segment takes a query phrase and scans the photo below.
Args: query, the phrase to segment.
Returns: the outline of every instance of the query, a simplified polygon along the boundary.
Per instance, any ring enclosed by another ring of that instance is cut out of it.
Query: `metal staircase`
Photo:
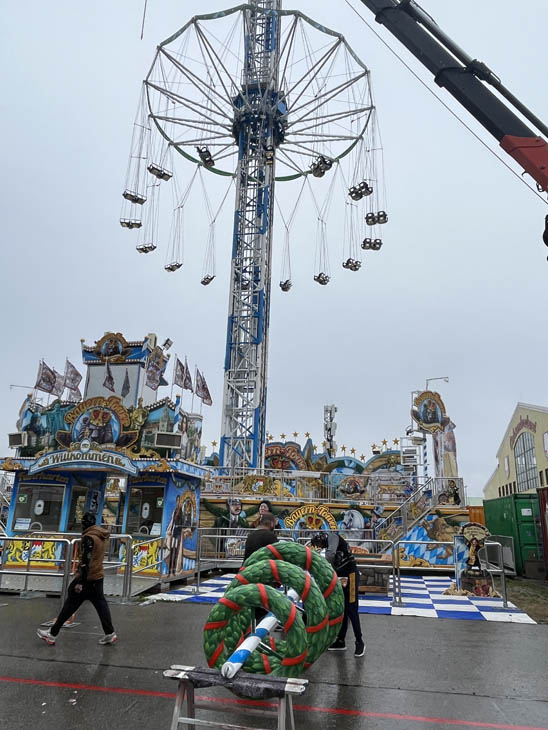
[[[387,517],[378,523],[374,535],[379,539],[391,540],[395,545],[403,538],[412,527],[425,518],[428,513],[434,508],[441,505],[441,496],[448,494],[449,482],[453,482],[458,488],[460,504],[464,505],[464,492],[462,479],[458,478],[451,479],[436,477],[431,477],[422,485],[417,488],[413,494]],[[449,502],[443,504],[451,506]]]

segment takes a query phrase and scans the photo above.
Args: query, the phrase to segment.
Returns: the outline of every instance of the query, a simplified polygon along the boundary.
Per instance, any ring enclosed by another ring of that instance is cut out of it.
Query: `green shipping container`
[[[484,501],[485,519],[487,527],[491,534],[513,537],[516,563],[516,571],[518,575],[535,576],[535,564],[543,559],[542,550],[542,539],[539,532],[539,507],[537,495],[524,493]]]

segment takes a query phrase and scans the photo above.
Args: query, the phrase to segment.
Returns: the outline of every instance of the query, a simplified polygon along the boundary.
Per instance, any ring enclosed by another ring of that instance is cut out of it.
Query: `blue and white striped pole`
[[[222,676],[229,679],[233,678],[242,667],[251,654],[276,626],[278,622],[277,618],[270,612],[257,625],[255,631],[249,635],[227,660],[221,668],[221,672]],[[298,593],[292,589],[289,589],[286,595],[295,603],[300,602],[300,597]]]

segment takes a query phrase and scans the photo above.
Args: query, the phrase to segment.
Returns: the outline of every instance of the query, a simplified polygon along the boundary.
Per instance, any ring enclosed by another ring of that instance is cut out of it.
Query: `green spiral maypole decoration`
[[[305,546],[292,542],[279,542],[260,549],[251,555],[211,612],[204,628],[204,650],[210,667],[220,668],[250,631],[255,607],[261,607],[275,615],[284,630],[286,639],[277,641],[270,635],[268,648],[260,647],[250,655],[243,665],[243,671],[291,677],[298,676],[320,656],[336,638],[344,611],[344,594],[332,566],[316,552]],[[306,624],[290,599],[272,586],[292,588],[300,595],[306,616]]]

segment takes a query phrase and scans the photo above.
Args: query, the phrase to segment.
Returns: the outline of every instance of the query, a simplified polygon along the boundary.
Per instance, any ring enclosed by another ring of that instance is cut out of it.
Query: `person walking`
[[[340,630],[336,640],[329,648],[330,651],[346,649],[345,639],[349,620],[351,622],[355,638],[355,651],[354,656],[359,657],[365,655],[365,643],[363,638],[359,616],[358,592],[359,574],[356,563],[348,544],[336,531],[323,531],[314,535],[311,540],[311,547],[318,549],[325,550],[325,557],[330,562],[341,581],[343,589],[345,604],[344,615]]]
[[[54,645],[58,634],[63,625],[77,610],[85,600],[90,600],[97,612],[105,635],[99,640],[99,644],[111,644],[117,641],[117,636],[114,630],[109,607],[103,592],[103,583],[104,575],[103,562],[106,544],[109,536],[108,531],[96,525],[96,516],[90,512],[86,512],[82,518],[82,534],[79,565],[74,579],[69,586],[67,598],[53,626],[49,630],[37,629],[37,636],[43,640],[49,645]]]

